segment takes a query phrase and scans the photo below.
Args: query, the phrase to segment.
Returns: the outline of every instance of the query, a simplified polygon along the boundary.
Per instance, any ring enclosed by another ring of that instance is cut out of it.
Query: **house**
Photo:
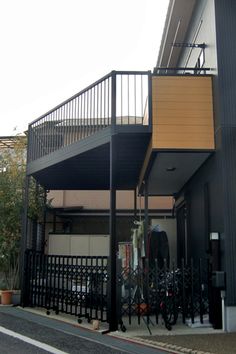
[[[202,154],[208,154],[191,173],[181,186],[174,190],[177,221],[177,241],[179,258],[183,255],[187,258],[209,255],[213,275],[222,279],[217,285],[226,292],[214,288],[211,300],[212,305],[215,309],[220,307],[221,297],[226,304],[223,313],[226,329],[230,331],[236,328],[235,316],[236,308],[236,264],[235,260],[236,234],[234,225],[236,196],[234,183],[235,169],[235,140],[234,136],[235,124],[235,87],[234,82],[236,73],[234,63],[236,54],[232,39],[236,32],[236,5],[234,1],[223,2],[219,0],[204,0],[192,1],[178,0],[170,2],[162,42],[154,72],[159,72],[159,67],[176,68],[175,73],[182,72],[186,80],[191,80],[189,68],[196,68],[195,73],[198,77],[194,76],[193,80],[207,79],[207,74],[211,75],[212,91],[214,122],[214,128],[211,120],[206,118],[212,114],[211,107],[211,94],[207,88],[208,83],[201,88],[202,106],[200,106],[197,88],[184,87],[178,88],[178,95],[171,96],[175,83],[168,91],[169,97],[162,97],[167,100],[163,118],[171,114],[167,111],[175,108],[175,120],[181,112],[181,116],[172,131],[168,127],[168,134],[174,133],[173,141],[179,144],[178,135],[182,138],[187,135],[186,141],[191,140],[192,146],[180,146],[179,157],[183,153],[183,164],[179,166],[181,158],[170,161],[170,165],[177,168],[172,172],[173,178],[179,178],[178,171],[180,167],[182,176],[190,166],[195,164]],[[192,116],[185,116],[190,106],[196,109]],[[220,319],[214,318],[212,322],[219,326]],[[195,155],[191,156],[194,151],[193,145],[198,150]],[[166,73],[173,73],[168,69]],[[226,285],[223,283],[226,276]],[[185,104],[181,109],[180,104]]]
[[[173,197],[175,201],[174,207],[177,220],[177,260],[194,261],[206,256],[210,259],[209,285],[210,319],[216,329],[222,326],[229,331],[236,330],[236,284],[235,280],[236,264],[234,257],[236,249],[236,238],[234,225],[236,197],[234,184],[235,168],[235,140],[233,135],[235,127],[235,65],[236,53],[232,41],[236,28],[236,5],[234,1],[208,0],[170,0],[162,41],[156,65],[153,72],[112,72],[50,111],[29,125],[29,135],[27,177],[33,176],[46,190],[89,191],[95,195],[98,191],[109,191],[109,280],[109,297],[108,306],[110,330],[117,329],[116,306],[116,293],[117,213],[118,193],[132,191],[143,196],[144,204],[145,236],[147,240],[149,217],[148,199],[155,197]],[[62,216],[63,212],[61,204],[58,211]],[[135,216],[136,195],[133,204]],[[25,219],[25,246],[27,237]]]

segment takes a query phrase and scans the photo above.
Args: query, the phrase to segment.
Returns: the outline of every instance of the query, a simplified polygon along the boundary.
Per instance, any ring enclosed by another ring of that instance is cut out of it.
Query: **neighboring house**
[[[236,107],[235,103],[236,51],[232,41],[236,32],[236,4],[234,0],[170,0],[166,21],[156,67],[153,72],[112,72],[97,82],[50,111],[29,125],[29,135],[27,177],[32,176],[48,190],[65,190],[64,201],[59,202],[53,228],[55,233],[60,224],[63,231],[70,230],[70,224],[64,225],[62,220],[69,211],[61,208],[75,206],[80,218],[85,211],[87,202],[92,201],[97,205],[97,191],[109,190],[109,232],[99,224],[102,233],[110,236],[110,258],[109,311],[115,313],[116,255],[118,241],[127,240],[128,234],[123,239],[116,227],[119,218],[118,191],[136,191],[144,197],[145,236],[148,229],[148,201],[151,196],[174,196],[177,221],[177,262],[184,258],[186,263],[192,258],[196,261],[201,257],[208,257],[210,261],[210,319],[216,328],[221,327],[221,296],[224,301],[223,322],[229,331],[236,329],[236,264],[235,260],[236,246],[235,212],[236,208],[235,178],[236,174],[234,133],[235,127]],[[64,204],[66,198],[74,198],[74,190],[85,191],[80,196],[86,203]],[[116,319],[110,323],[110,329],[116,329]],[[95,208],[88,206],[91,217]],[[108,209],[107,203],[103,211],[95,211],[102,213]],[[77,233],[85,234],[83,227]],[[89,222],[91,233],[95,232]],[[136,206],[134,202],[129,211]],[[94,197],[86,197],[94,193]]]
[[[45,252],[49,254],[88,255],[109,255],[109,192],[104,190],[100,191],[85,191],[71,190],[55,191],[48,192],[48,199],[52,199],[52,209],[48,210],[46,221],[45,244]],[[119,191],[117,194],[117,238],[118,242],[126,242],[130,241],[131,235],[131,230],[134,226],[134,222],[144,218],[144,199],[141,195],[137,197],[135,191]],[[173,214],[173,198],[169,197],[150,197],[149,204],[149,213],[150,223],[158,223],[166,230],[170,240],[173,257],[176,257],[176,220]],[[87,248],[84,246],[87,242],[91,246]]]

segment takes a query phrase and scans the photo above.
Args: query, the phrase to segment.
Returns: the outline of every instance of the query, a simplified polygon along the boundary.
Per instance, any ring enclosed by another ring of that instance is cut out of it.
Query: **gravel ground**
[[[171,345],[175,345],[179,347],[191,349],[196,351],[200,351],[217,354],[236,354],[236,332],[234,333],[211,334],[191,335],[184,335],[158,336],[160,335],[154,336],[143,336],[139,338],[155,342],[167,343]]]

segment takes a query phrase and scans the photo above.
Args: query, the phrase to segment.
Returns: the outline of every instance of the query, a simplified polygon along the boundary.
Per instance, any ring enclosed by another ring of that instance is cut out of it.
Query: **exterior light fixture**
[[[167,172],[174,172],[176,169],[176,167],[172,166],[168,167],[166,169]]]

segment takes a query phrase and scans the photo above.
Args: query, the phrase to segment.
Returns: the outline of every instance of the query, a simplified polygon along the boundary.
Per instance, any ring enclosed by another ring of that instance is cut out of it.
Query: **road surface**
[[[0,306],[0,354],[11,354],[15,353],[20,354],[43,354],[47,353],[62,354],[86,354],[90,353],[103,354],[123,354],[127,353],[144,354],[166,354],[166,351],[162,351],[149,347],[116,338],[96,332],[83,329],[83,328],[50,318],[30,313],[18,308]]]

